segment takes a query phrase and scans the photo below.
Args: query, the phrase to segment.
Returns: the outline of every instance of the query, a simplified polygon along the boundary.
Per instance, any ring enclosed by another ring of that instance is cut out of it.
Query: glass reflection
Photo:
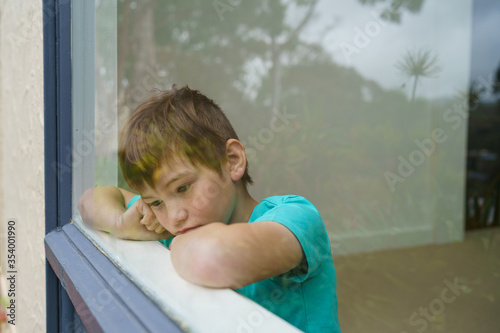
[[[475,287],[483,293],[489,288],[480,281],[493,273],[488,269],[471,276],[474,258],[498,245],[498,234],[464,235],[464,187],[466,138],[470,97],[469,88],[471,37],[471,0],[461,2],[412,0],[355,0],[335,2],[325,0],[255,1],[189,1],[177,2],[124,0],[118,2],[116,72],[118,129],[135,107],[157,89],[186,84],[211,96],[225,111],[246,147],[252,176],[256,185],[250,190],[255,198],[292,193],[306,196],[318,207],[327,225],[338,270],[340,319],[345,330],[368,331],[408,330],[460,331],[460,308]],[[450,283],[457,286],[456,302],[433,302]],[[448,246],[431,245],[414,250],[410,246],[462,241]],[[496,292],[485,298],[486,306],[491,306],[500,295]],[[403,250],[339,256],[393,248],[408,248]],[[458,270],[460,262],[453,256],[459,256],[472,266]],[[431,307],[429,318],[417,309]],[[485,245],[472,254],[465,249]],[[473,69],[472,78],[486,75]],[[120,177],[117,185],[128,188]],[[497,255],[493,265],[498,273]]]
[[[118,104],[122,120],[156,88],[165,89],[176,83],[205,91],[219,103],[228,115],[247,148],[252,174],[258,185],[251,190],[259,199],[272,194],[298,193],[312,199],[323,213],[332,238],[339,246],[335,253],[340,254],[462,239],[462,177],[465,169],[455,162],[463,158],[466,120],[459,110],[465,107],[470,44],[469,6],[457,6],[455,16],[437,19],[436,13],[445,15],[447,8],[444,2],[392,1],[347,1],[341,5],[328,1],[313,1],[208,3],[189,1],[181,4],[152,1],[139,5],[130,1],[120,1],[118,11]]]
[[[500,40],[489,38],[490,31],[494,31],[500,29],[500,5],[497,1],[486,0],[474,1],[473,13],[474,17],[472,48],[472,61],[469,94],[470,115],[468,133],[467,180],[466,228],[469,230],[500,225],[500,119]]]

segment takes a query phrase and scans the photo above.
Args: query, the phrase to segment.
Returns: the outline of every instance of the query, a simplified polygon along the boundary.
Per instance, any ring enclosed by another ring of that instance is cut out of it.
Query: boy
[[[187,87],[177,89],[174,84],[171,90],[158,93],[145,101],[134,111],[122,130],[119,146],[119,159],[125,180],[140,196],[125,190],[109,186],[89,190],[80,198],[79,207],[83,220],[93,227],[126,239],[159,240],[170,249],[173,266],[180,275],[193,283],[216,288],[231,288],[260,304],[305,332],[339,332],[336,290],[336,277],[328,237],[323,221],[315,207],[303,197],[291,195],[266,198],[259,203],[252,198],[247,189],[247,184],[251,184],[244,148],[227,118],[218,106],[204,95]]]

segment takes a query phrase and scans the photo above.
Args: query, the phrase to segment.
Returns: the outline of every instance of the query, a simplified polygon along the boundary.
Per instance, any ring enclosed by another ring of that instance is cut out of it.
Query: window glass
[[[417,1],[352,1],[338,3],[327,1],[195,2],[122,1],[118,3],[117,68],[119,122],[123,121],[141,101],[152,94],[155,88],[168,89],[174,84],[198,89],[215,100],[227,114],[246,147],[251,174],[255,182],[250,191],[259,200],[270,195],[291,193],[303,195],[312,201],[322,213],[337,254],[344,254],[422,244],[460,240],[463,236],[463,185],[466,123],[466,97],[470,63],[471,1],[455,5],[453,15],[448,15],[447,2]]]
[[[442,290],[457,291],[446,300],[472,291],[474,282],[460,273],[443,273],[438,267],[449,265],[447,257],[435,256],[441,244],[469,244],[465,232],[465,199],[466,151],[470,80],[481,82],[482,72],[471,78],[472,1],[388,0],[352,0],[337,2],[324,0],[252,1],[161,1],[101,1],[91,8],[95,31],[84,30],[92,40],[90,58],[84,58],[91,79],[80,79],[88,89],[75,90],[75,99],[87,90],[87,99],[76,99],[82,108],[74,107],[86,129],[95,131],[88,137],[75,127],[75,153],[86,139],[93,145],[92,153],[82,154],[81,171],[73,173],[80,189],[107,184],[128,188],[120,173],[116,158],[118,133],[124,122],[139,103],[159,89],[170,89],[173,84],[199,90],[220,105],[232,123],[246,148],[250,174],[255,182],[250,191],[257,201],[272,195],[298,194],[306,197],[318,208],[326,224],[336,265],[341,326],[348,330],[359,325],[357,331],[368,331],[373,321],[383,330],[415,330],[426,327],[447,332],[458,315],[457,304],[440,299]],[[367,294],[358,293],[350,282],[368,272],[373,281],[361,280]],[[412,273],[429,268],[427,279],[421,283],[412,279]],[[394,295],[380,290],[393,287],[407,297],[395,302]],[[494,241],[478,235],[472,243]],[[430,316],[418,312],[419,307],[429,309]],[[498,293],[485,300],[495,302]],[[423,252],[413,252],[415,245]]]
[[[488,39],[488,31],[494,31],[500,29],[500,3],[492,0],[482,0],[474,2],[473,14],[474,22],[472,31],[471,78],[469,93],[470,108],[468,136],[467,179],[466,230],[473,230],[493,226],[500,225],[499,192],[498,188],[500,181],[500,111],[500,39]]]

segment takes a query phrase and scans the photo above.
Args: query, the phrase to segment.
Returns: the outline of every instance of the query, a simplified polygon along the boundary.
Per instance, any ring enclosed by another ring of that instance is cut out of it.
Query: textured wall
[[[3,166],[3,126],[4,122],[3,115],[2,91],[1,80],[0,83],[0,189],[3,193],[3,178],[2,174]],[[4,249],[3,247],[4,245],[3,235],[4,236],[3,230],[3,226],[4,221],[3,216],[3,198],[0,198],[0,218],[2,219],[0,223],[0,267],[4,267],[5,263]],[[2,46],[1,40],[2,32],[2,24],[1,26],[2,18],[2,7],[0,4],[0,54],[1,56]],[[2,58],[0,55],[0,81],[3,76],[2,73]]]
[[[8,218],[14,218],[17,222],[17,287],[16,332],[45,332],[45,261],[43,241],[44,233],[44,180],[43,113],[43,78],[42,1],[36,0],[18,1],[0,0],[0,56],[1,62],[0,75],[0,109],[1,119],[0,128],[1,144],[1,195],[0,200],[4,205],[0,216],[3,231]],[[1,259],[5,259],[5,247],[2,247]]]

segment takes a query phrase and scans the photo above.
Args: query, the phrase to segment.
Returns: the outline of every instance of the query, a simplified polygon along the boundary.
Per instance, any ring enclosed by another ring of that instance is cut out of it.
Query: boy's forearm
[[[116,231],[116,227],[121,216],[125,211],[125,200],[119,189],[113,186],[105,186],[87,190],[82,196],[79,201],[78,206],[83,220],[88,226],[98,230],[109,232],[115,235]]]
[[[221,270],[213,269],[216,267],[213,249],[218,247],[212,242],[217,242],[217,236],[213,233],[226,226],[221,223],[211,223],[211,224],[201,227],[186,234],[175,237],[170,245],[171,257],[172,262],[178,274],[187,280],[196,284],[210,287],[221,288],[230,286],[230,282],[225,280],[228,275],[220,274],[223,268],[220,266]]]
[[[235,289],[240,288],[249,283],[249,272],[256,272],[261,270],[258,260],[248,260],[247,250],[252,242],[253,237],[250,233],[241,238],[242,234],[238,232],[238,226],[229,226],[223,223],[211,223],[185,234],[175,237],[170,246],[172,263],[177,272],[185,279],[196,284],[214,288],[230,288]],[[239,235],[232,233],[237,231]]]
[[[230,225],[219,223],[211,223],[184,234],[175,237],[170,246],[172,263],[179,275],[191,282],[209,287],[237,289],[249,284],[276,276],[291,270],[299,265],[304,257],[301,245],[293,233],[286,227],[274,221],[262,221],[258,223],[237,223]]]

